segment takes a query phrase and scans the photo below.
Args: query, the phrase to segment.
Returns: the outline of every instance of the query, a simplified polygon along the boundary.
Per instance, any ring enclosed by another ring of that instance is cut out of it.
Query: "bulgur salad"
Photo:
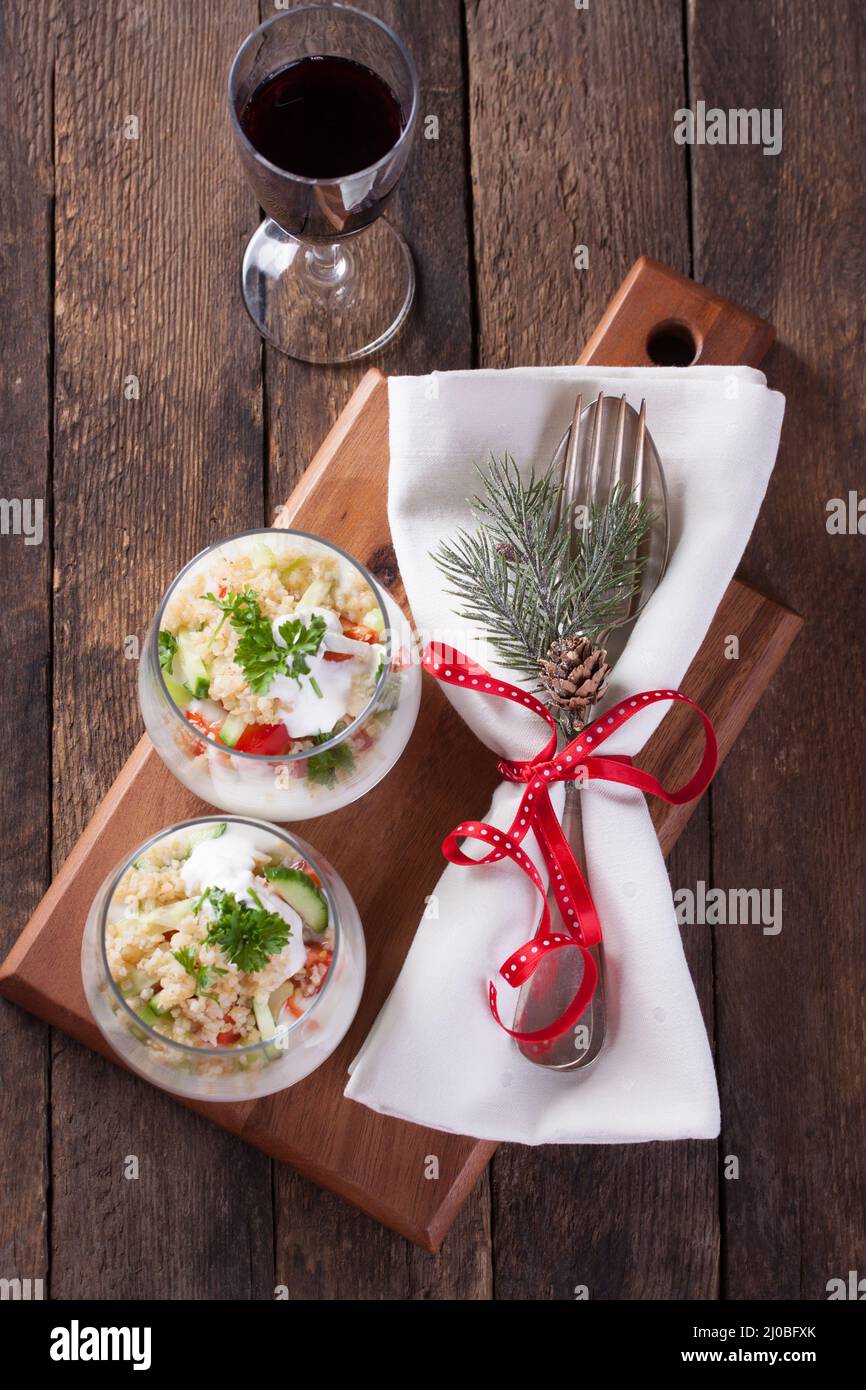
[[[376,594],[355,567],[341,563],[338,553],[306,546],[290,533],[267,538],[250,537],[209,551],[205,562],[185,573],[165,604],[157,636],[160,667],[167,692],[192,726],[225,749],[275,759],[306,753],[292,774],[329,787],[354,772],[355,759],[375,743],[382,722],[393,712],[397,691],[383,691],[373,718],[337,746],[316,752],[348,729],[369,706],[390,662],[384,615]]]
[[[327,895],[315,871],[287,845],[244,824],[213,821],[185,827],[151,844],[122,874],[106,913],[105,952],[109,973],[129,1008],[154,1032],[178,1044],[211,1049],[241,1048],[276,1038],[305,1014],[325,984],[334,954],[334,929]]]

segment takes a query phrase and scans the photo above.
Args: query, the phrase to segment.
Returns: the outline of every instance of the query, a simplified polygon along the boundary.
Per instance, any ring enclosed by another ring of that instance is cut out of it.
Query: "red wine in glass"
[[[381,213],[402,176],[418,119],[420,85],[412,58],[397,34],[380,20],[351,5],[316,0],[271,17],[242,42],[229,74],[228,99],[235,141],[246,176],[266,217],[245,248],[242,271],[244,303],[262,335],[288,354],[312,362],[350,361],[377,351],[392,339],[407,317],[415,291],[415,266],[404,238]]]
[[[268,161],[291,174],[316,180],[339,179],[376,165],[395,145],[404,129],[401,105],[383,78],[358,61],[336,56],[309,56],[293,62],[261,83],[251,95],[240,121],[249,140]]]

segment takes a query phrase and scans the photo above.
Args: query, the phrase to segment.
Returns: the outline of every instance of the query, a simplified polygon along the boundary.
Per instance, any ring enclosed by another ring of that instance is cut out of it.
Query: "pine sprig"
[[[615,487],[605,504],[591,507],[586,525],[573,532],[571,518],[556,525],[562,483],[552,469],[523,481],[514,461],[507,455],[501,460],[492,457],[486,470],[478,468],[484,491],[470,503],[480,523],[474,531],[460,530],[452,541],[443,543],[433,557],[447,580],[449,593],[461,602],[460,616],[480,625],[493,643],[503,664],[529,679],[537,680],[539,658],[545,655],[555,638],[579,632],[594,640],[626,619],[629,601],[639,589],[644,560],[636,558],[654,517],[648,502],[637,502],[622,486]]]
[[[459,532],[452,543],[442,545],[434,557],[449,584],[446,592],[461,602],[460,616],[483,627],[494,642],[503,664],[532,678],[538,674],[536,651],[543,651],[543,635],[550,626],[535,606],[533,590],[525,575],[508,560],[484,529],[474,534]]]

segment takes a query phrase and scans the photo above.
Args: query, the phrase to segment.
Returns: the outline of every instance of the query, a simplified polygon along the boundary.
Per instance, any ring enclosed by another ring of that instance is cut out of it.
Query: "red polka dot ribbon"
[[[551,729],[549,740],[531,761],[499,761],[502,776],[526,787],[513,822],[507,831],[481,821],[465,821],[455,827],[442,843],[443,854],[453,864],[474,868],[508,858],[528,876],[540,893],[544,903],[539,926],[533,938],[516,949],[500,967],[499,974],[511,987],[519,987],[530,978],[544,956],[563,948],[578,949],[584,957],[584,968],[580,988],[563,1013],[547,1026],[532,1032],[518,1032],[504,1024],[498,1011],[496,986],[489,982],[489,1004],[496,1022],[518,1042],[549,1043],[575,1025],[590,1003],[597,985],[597,969],[589,948],[602,941],[601,925],[590,892],[550,802],[549,789],[552,782],[600,779],[633,787],[677,806],[700,796],[712,780],[719,759],[716,735],[709,717],[689,698],[674,689],[643,692],[620,701],[611,711],[591,723],[570,743],[557,753],[557,724],[547,707],[531,694],[496,677],[455,649],[432,642],[424,651],[423,666],[441,682],[522,704],[543,719]],[[634,767],[630,757],[598,754],[605,741],[642,709],[662,701],[679,701],[694,709],[703,723],[705,742],[700,767],[683,786],[669,792],[654,776]],[[535,835],[548,871],[562,925],[554,931],[544,883],[522,843],[531,830]],[[461,838],[479,840],[488,850],[482,858],[470,858],[460,847]]]

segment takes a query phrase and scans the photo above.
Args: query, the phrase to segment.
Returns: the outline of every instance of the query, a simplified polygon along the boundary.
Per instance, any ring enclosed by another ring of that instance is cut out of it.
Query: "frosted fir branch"
[[[538,663],[558,637],[580,633],[595,641],[627,619],[630,602],[639,590],[645,560],[636,557],[655,517],[648,503],[638,502],[619,484],[605,504],[590,507],[586,525],[577,532],[574,545],[571,519],[556,524],[560,509],[561,481],[552,469],[522,479],[514,461],[506,454],[502,460],[491,457],[486,469],[478,469],[484,491],[469,501],[479,525],[473,530],[460,529],[451,541],[443,542],[433,556],[447,583],[446,592],[460,604],[459,616],[483,628],[504,665],[532,681],[538,680]]]

